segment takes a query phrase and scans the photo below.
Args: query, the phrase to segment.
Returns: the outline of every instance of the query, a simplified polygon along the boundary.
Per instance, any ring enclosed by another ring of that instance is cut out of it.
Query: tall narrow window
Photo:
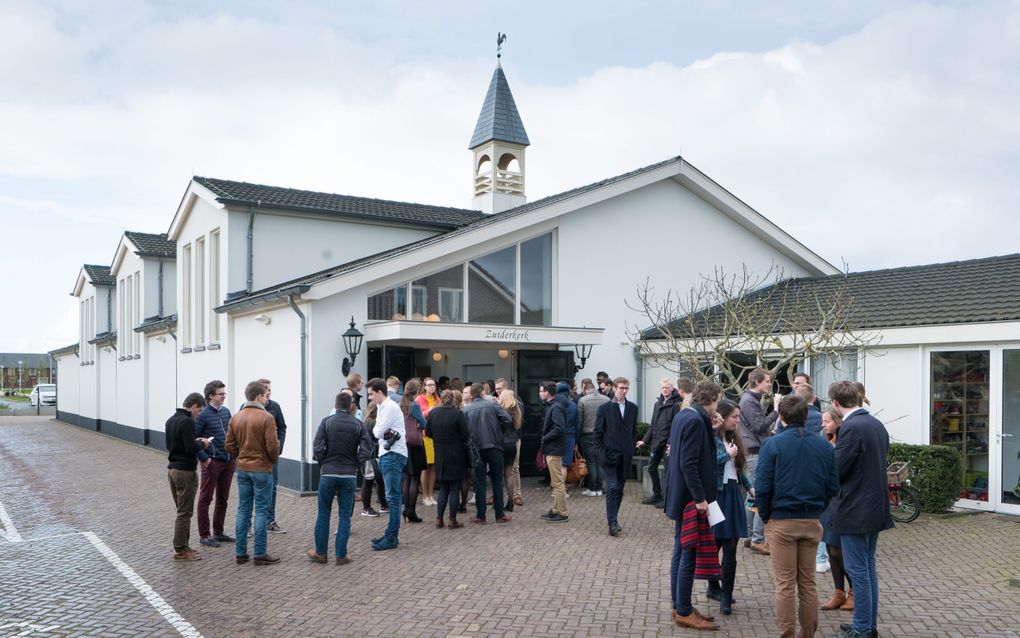
[[[132,308],[133,314],[129,328],[129,332],[132,340],[132,350],[135,355],[140,354],[140,334],[134,331],[134,328],[138,326],[141,322],[141,309],[142,303],[140,287],[141,287],[141,274],[139,270],[134,274],[133,291],[133,299]]]
[[[196,344],[205,344],[206,307],[205,300],[205,237],[197,239],[195,243],[195,271],[194,282],[195,300],[194,304],[195,338]]]
[[[86,345],[87,341],[86,336],[86,327],[85,323],[86,311],[86,300],[80,301],[79,316],[79,331],[80,335],[79,344],[79,349],[80,357],[82,362],[86,362]]]
[[[122,357],[126,356],[127,344],[127,335],[125,315],[126,315],[126,279],[120,279],[118,283],[118,293],[117,298],[118,302],[118,327],[117,331],[118,337],[118,349]]]
[[[192,344],[191,314],[191,267],[192,269],[191,256],[192,250],[190,244],[183,246],[182,256],[182,260],[181,304],[179,322],[181,326],[181,331],[183,342],[183,347],[190,348]]]
[[[220,338],[219,317],[213,309],[219,304],[221,299],[220,290],[220,230],[215,230],[210,233],[209,244],[209,317],[210,341],[217,344]]]
[[[123,344],[121,354],[126,357],[130,357],[133,353],[133,341],[130,337],[131,318],[132,314],[131,310],[133,303],[133,276],[128,276],[125,281],[123,292],[121,299],[121,305],[125,310],[124,324],[122,333],[123,337],[121,340]]]

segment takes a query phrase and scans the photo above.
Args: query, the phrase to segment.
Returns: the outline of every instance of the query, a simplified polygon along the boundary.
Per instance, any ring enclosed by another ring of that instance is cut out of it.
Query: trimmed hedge
[[[959,497],[961,487],[962,463],[959,451],[953,447],[937,445],[914,445],[899,443],[890,443],[888,457],[889,463],[905,461],[909,463],[911,487],[917,492],[922,502],[923,512],[938,513],[948,510]]]

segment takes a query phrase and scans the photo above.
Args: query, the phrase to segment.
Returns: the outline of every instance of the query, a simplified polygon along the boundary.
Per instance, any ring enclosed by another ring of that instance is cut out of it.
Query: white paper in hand
[[[710,526],[714,526],[724,521],[726,518],[716,500],[708,504],[708,519]]]

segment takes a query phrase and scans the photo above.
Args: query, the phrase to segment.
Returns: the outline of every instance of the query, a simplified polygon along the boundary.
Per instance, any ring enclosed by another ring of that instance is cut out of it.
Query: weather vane
[[[505,41],[507,37],[506,33],[498,32],[497,35],[497,59],[501,59],[501,51],[502,45]]]

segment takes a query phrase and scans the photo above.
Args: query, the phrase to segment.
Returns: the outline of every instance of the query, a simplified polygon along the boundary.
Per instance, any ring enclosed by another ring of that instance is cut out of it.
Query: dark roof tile
[[[144,233],[132,231],[125,231],[125,235],[137,249],[140,255],[167,257],[176,257],[176,242],[167,239],[167,234],[158,234]]]
[[[83,267],[90,283],[94,285],[101,285],[112,286],[116,284],[116,280],[112,277],[109,266],[101,265],[95,265],[85,264]]]

